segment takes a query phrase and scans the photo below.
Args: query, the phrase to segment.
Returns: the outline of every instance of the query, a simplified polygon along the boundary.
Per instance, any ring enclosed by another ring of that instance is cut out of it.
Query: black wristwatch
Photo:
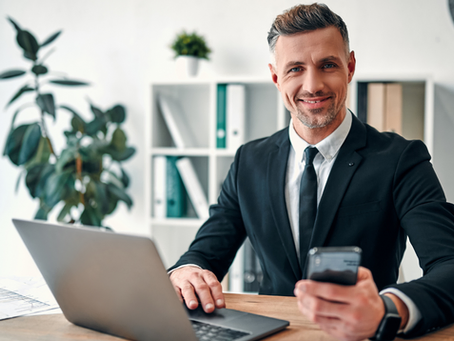
[[[391,298],[384,295],[380,295],[384,303],[385,309],[385,314],[379,325],[374,337],[370,338],[370,340],[378,340],[382,341],[389,340],[394,340],[399,330],[401,322],[401,318],[395,305]]]

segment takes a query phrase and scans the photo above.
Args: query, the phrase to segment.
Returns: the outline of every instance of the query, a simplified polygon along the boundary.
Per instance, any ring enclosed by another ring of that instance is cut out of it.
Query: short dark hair
[[[348,33],[346,25],[340,16],[331,11],[327,5],[320,3],[315,3],[310,5],[298,5],[287,10],[282,14],[277,16],[268,34],[268,41],[270,52],[274,54],[277,40],[281,35],[285,36],[303,32],[311,31],[332,26],[336,27],[340,32],[345,44],[347,52],[349,52],[349,42]]]

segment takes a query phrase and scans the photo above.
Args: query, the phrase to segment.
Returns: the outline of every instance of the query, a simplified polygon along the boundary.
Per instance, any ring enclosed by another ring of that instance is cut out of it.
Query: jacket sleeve
[[[195,264],[205,269],[212,271],[217,277],[220,282],[227,272],[238,250],[246,238],[246,234],[237,197],[237,175],[241,157],[242,147],[240,147],[237,152],[234,161],[222,186],[221,192],[217,204],[210,206],[210,216],[198,231],[194,240],[191,244],[188,250],[169,271],[182,265],[189,264]]]
[[[422,314],[422,318],[414,328],[405,337],[412,337],[432,331],[454,322],[454,206],[446,201],[442,188],[429,161],[430,157],[425,146],[419,141],[413,141],[401,155],[394,179],[394,195],[395,207],[400,219],[401,225],[407,234],[418,256],[420,265],[423,271],[423,277],[410,282],[391,286],[399,289],[412,299]]]

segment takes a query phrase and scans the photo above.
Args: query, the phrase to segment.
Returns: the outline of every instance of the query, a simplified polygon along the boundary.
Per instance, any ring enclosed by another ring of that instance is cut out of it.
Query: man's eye
[[[290,68],[290,72],[297,72],[301,71],[301,68],[299,67],[295,67],[291,69]]]
[[[332,63],[327,63],[329,64],[325,64],[324,67],[326,69],[334,68],[336,65]]]

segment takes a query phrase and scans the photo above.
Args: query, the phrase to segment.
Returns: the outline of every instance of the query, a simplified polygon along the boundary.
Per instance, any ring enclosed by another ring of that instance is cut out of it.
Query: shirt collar
[[[340,148],[344,142],[350,130],[352,123],[352,113],[348,110],[342,123],[338,126],[334,132],[321,141],[315,145],[319,152],[324,158],[325,160],[330,161],[337,156]],[[296,156],[296,160],[300,160],[300,163],[303,159],[304,151],[310,145],[297,134],[293,126],[293,122],[291,118],[289,128],[289,136],[291,144],[295,152]]]

